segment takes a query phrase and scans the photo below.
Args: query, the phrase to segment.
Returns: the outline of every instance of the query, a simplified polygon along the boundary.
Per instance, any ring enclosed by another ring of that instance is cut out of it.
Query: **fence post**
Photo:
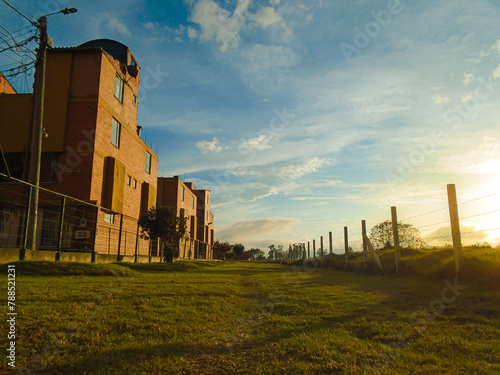
[[[308,240],[307,245],[308,259],[310,259],[310,243]]]
[[[460,226],[459,221],[458,206],[457,201],[456,188],[454,184],[447,185],[450,218],[452,235],[453,242],[454,254],[456,276],[458,279],[459,272],[459,268],[462,257],[462,248]]]
[[[321,250],[320,248],[321,259],[323,259],[324,255],[323,246],[323,236],[320,237]]]
[[[347,268],[348,263],[349,259],[349,252],[348,235],[348,228],[346,225],[344,228],[344,236],[345,254],[345,267]]]
[[[139,223],[137,223],[136,239],[135,248],[135,263],[139,262],[138,261],[138,253],[139,235]]]
[[[65,212],[66,200],[66,196],[63,196],[62,201],[61,214],[59,226],[59,230],[58,249],[56,259],[59,260],[60,258],[61,251],[62,247],[63,236],[64,226]]]
[[[313,239],[313,256],[315,260],[316,257],[316,250],[315,243],[315,239]]]
[[[391,210],[392,225],[393,233],[394,246],[396,273],[400,272],[399,271],[400,255],[400,246],[399,239],[398,226],[397,213],[397,209],[394,205],[393,207],[392,205]]]
[[[367,267],[367,244],[365,238],[367,237],[366,234],[366,221],[364,220],[363,219],[361,223],[362,225],[362,230],[363,248],[363,253],[364,269],[368,268]]]
[[[123,225],[123,214],[120,214],[120,222],[119,231],[118,244],[117,261],[121,261],[120,257],[121,255],[121,241]]]
[[[330,257],[332,256],[333,252],[332,236],[332,232],[330,230],[329,235],[329,249]]]

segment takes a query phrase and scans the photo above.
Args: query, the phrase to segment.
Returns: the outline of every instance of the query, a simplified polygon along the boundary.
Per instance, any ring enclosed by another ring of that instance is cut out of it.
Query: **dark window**
[[[5,153],[5,157],[7,165],[11,175],[13,178],[22,179],[24,170],[27,165],[25,167],[25,161],[27,161],[25,153]],[[0,173],[8,175],[4,160],[0,157]]]
[[[111,139],[111,143],[117,147],[118,149],[120,144],[120,139],[121,125],[117,120],[113,118],[112,120]]]
[[[116,75],[115,84],[115,90],[114,94],[117,99],[121,102],[123,103],[124,82],[119,74]]]
[[[57,182],[58,178],[57,173],[58,175],[58,154],[50,153],[43,153],[41,157],[40,170],[40,182]]]

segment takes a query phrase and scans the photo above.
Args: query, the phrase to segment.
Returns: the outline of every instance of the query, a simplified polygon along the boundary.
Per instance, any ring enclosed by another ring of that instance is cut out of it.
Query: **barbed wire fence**
[[[474,241],[474,235],[500,231],[498,224],[486,229],[478,228],[472,225],[462,224],[465,220],[491,216],[500,212],[498,197],[500,193],[494,193],[463,201],[456,201],[455,185],[448,185],[448,194],[449,202],[448,206],[404,217],[400,220],[397,220],[396,207],[392,207],[390,220],[392,225],[395,221],[399,223],[408,223],[421,234],[422,230],[428,234],[423,238],[427,247],[436,247],[440,246],[453,247],[457,274],[459,270],[459,265],[462,254],[462,238],[466,238],[468,242]],[[346,268],[351,253],[356,249],[361,249],[365,259],[365,269],[368,255],[368,250],[372,250],[372,256],[378,258],[371,242],[370,236],[366,231],[366,224],[363,219],[362,224],[363,231],[352,234],[348,234],[348,227],[344,227],[344,236],[332,237],[332,231],[326,236],[327,240],[324,245],[322,235],[318,242],[314,239],[300,243],[302,251],[289,251],[287,255],[290,261],[318,259],[322,259],[332,255],[345,255]],[[399,234],[393,224],[393,235],[396,260],[396,270],[400,261]],[[477,203],[486,201],[491,197],[494,203],[488,202],[488,211],[480,207]],[[466,213],[458,216],[458,208]],[[435,245],[436,241],[439,241],[439,245]],[[377,263],[381,260],[374,259]]]

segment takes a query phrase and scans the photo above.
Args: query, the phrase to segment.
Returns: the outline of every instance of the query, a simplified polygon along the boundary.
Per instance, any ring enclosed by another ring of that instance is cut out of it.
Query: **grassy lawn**
[[[404,374],[500,374],[500,291],[468,284],[466,289],[447,286],[443,280],[425,280],[421,278],[374,275],[265,263],[241,262],[179,262],[172,264],[146,264],[78,265],[66,263],[17,262],[17,373],[28,374]],[[6,334],[2,334],[2,348],[6,347]],[[7,281],[6,266],[1,266],[2,273]]]

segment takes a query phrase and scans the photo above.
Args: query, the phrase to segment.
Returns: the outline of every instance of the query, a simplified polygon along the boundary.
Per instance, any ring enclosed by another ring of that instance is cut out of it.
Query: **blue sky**
[[[343,227],[348,225],[354,249],[359,247],[360,220],[365,219],[369,228],[390,217],[390,206],[397,206],[400,219],[447,207],[446,184],[456,183],[459,202],[488,197],[459,206],[465,242],[500,242],[500,231],[485,231],[500,227],[499,212],[475,216],[500,209],[500,179],[500,34],[498,30],[500,4],[495,0],[351,1],[316,0],[310,1],[216,1],[210,0],[154,1],[124,0],[120,2],[51,0],[29,1],[15,0],[16,4],[36,17],[72,5],[80,10],[75,14],[49,18],[49,32],[56,46],[73,46],[95,38],[112,38],[129,46],[142,69],[139,103],[139,124],[144,127],[143,135],[160,157],[160,176],[178,175],[212,191],[217,238],[264,249],[271,244],[309,241],[333,233],[335,250],[341,251]],[[407,220],[419,228],[436,245],[451,241],[446,224],[447,210]],[[26,26],[26,21],[1,3],[0,24],[12,32]],[[28,85],[20,76],[14,83],[20,89]],[[8,63],[1,57],[0,65]]]

